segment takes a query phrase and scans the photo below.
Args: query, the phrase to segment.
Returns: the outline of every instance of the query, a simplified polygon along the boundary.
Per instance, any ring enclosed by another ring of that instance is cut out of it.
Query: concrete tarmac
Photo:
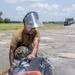
[[[42,57],[43,56],[47,57],[50,61],[50,62],[53,66],[54,67],[53,70],[53,75],[75,75],[75,24],[73,24],[73,25],[61,27],[55,28],[48,28],[40,29],[41,33],[41,38],[39,46],[39,53]],[[9,53],[9,50],[10,40],[12,36],[12,34],[16,31],[12,30],[10,31],[0,31],[0,71],[4,70],[9,68],[9,55],[8,57]]]

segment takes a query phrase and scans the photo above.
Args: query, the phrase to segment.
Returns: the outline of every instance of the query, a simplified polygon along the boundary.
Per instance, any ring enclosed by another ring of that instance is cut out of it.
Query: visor
[[[38,27],[42,25],[42,23],[39,19],[39,17],[37,13],[35,12],[31,12],[27,13],[24,19],[25,24],[26,24],[28,29],[30,29]]]

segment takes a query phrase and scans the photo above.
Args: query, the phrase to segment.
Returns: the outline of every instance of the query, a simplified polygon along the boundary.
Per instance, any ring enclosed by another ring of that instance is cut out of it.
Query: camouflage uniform
[[[30,53],[31,55],[32,50],[28,50],[28,48],[24,46],[21,46],[17,48],[14,53],[14,58],[18,60],[22,60],[20,59],[27,57]]]

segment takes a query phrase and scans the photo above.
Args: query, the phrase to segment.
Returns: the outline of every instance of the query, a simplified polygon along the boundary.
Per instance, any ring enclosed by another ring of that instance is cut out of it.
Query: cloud
[[[59,9],[59,5],[58,4],[54,4],[50,5],[47,3],[42,4],[44,3],[37,3],[32,5],[32,9],[36,11],[41,15],[45,15],[52,16],[53,15],[54,17],[54,12],[57,12]]]
[[[23,2],[38,2],[42,0],[3,0],[7,2],[7,3],[11,3],[12,5],[12,3]]]
[[[1,12],[3,10],[1,9],[0,9]]]
[[[32,2],[38,2],[42,0],[19,0],[21,1]]]
[[[63,8],[62,11],[64,14],[65,15],[71,17],[69,16],[73,17],[75,14],[75,5],[74,3],[71,7]]]
[[[34,3],[32,7],[38,9],[42,10],[42,9],[47,11],[58,10],[59,7],[58,4],[54,4],[50,5],[46,3],[45,4],[39,3],[35,4]]]
[[[17,8],[16,6],[16,11],[17,15],[22,16],[20,17],[25,16],[25,14],[30,10],[28,8],[20,6],[18,6]]]
[[[25,11],[25,8],[21,6],[17,6],[19,7],[16,7],[16,11],[21,11],[19,12]]]
[[[4,0],[8,3],[16,3],[18,1],[16,0]]]
[[[58,10],[59,6],[58,4],[52,4],[51,8],[57,10]]]
[[[64,12],[70,12],[71,10],[71,8],[65,8],[61,10]]]
[[[64,8],[63,11],[66,12],[71,12],[75,11],[75,4],[73,4],[72,7]]]
[[[36,3],[38,4],[33,4],[33,6],[31,7],[38,8],[45,8],[49,7],[48,4]]]

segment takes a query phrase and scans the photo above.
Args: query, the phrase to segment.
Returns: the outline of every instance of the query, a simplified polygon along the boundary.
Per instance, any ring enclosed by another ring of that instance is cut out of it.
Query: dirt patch
[[[66,58],[70,58],[75,59],[75,53],[59,53],[58,56],[61,57]]]

